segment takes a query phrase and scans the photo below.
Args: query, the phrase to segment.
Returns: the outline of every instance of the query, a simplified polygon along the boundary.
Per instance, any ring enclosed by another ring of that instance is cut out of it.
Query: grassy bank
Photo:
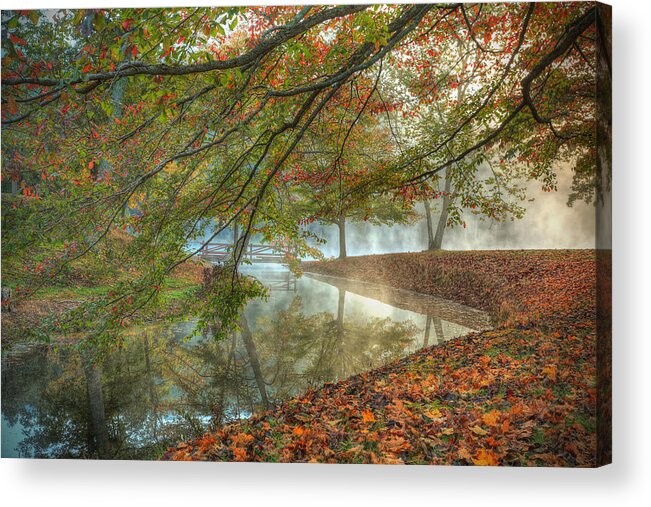
[[[596,465],[595,262],[593,251],[495,251],[487,252],[443,252],[370,256],[305,265],[306,270],[385,284],[444,297],[490,311],[496,326],[492,331],[476,333],[417,352],[383,368],[311,391],[274,409],[167,450],[164,459],[355,463],[397,463],[420,464],[587,466]]]
[[[10,312],[2,312],[2,346],[7,346],[29,335],[28,331],[37,328],[43,320],[49,316],[62,314],[78,305],[84,301],[106,295],[111,289],[112,278],[108,276],[102,279],[89,281],[77,276],[69,276],[64,279],[40,289],[34,297],[14,302]],[[161,292],[162,304],[157,313],[148,317],[153,319],[183,315],[186,309],[184,305],[184,297],[190,292],[200,287],[202,267],[199,263],[187,262],[180,266],[167,277],[164,288]]]

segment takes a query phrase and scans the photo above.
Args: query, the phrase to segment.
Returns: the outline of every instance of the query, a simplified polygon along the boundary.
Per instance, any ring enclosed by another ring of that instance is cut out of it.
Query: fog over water
[[[581,201],[575,201],[572,207],[566,206],[571,190],[572,174],[569,168],[557,172],[557,191],[544,192],[539,182],[527,182],[527,195],[534,200],[520,203],[527,208],[524,218],[499,222],[492,220],[481,220],[467,209],[462,216],[468,227],[457,226],[446,228],[443,241],[443,249],[450,250],[518,249],[555,249],[595,248],[595,206]],[[423,204],[418,204],[417,209],[422,218],[413,225],[378,226],[365,222],[360,223],[346,222],[347,252],[348,256],[401,252],[413,252],[427,250],[428,236]],[[339,253],[337,226],[314,223],[309,226],[309,230],[327,241],[320,248],[326,258],[337,257]],[[432,211],[434,228],[438,222],[441,201],[432,201]],[[232,233],[230,229],[222,232],[214,241],[232,243]],[[191,246],[196,249],[201,243],[195,242]],[[252,242],[260,241],[256,235]]]
[[[463,214],[468,227],[457,226],[446,229],[443,241],[443,249],[450,250],[516,249],[585,248],[595,248],[595,205],[576,200],[571,208],[567,206],[572,178],[570,171],[558,172],[558,190],[549,193],[543,192],[539,182],[530,182],[527,187],[529,198],[534,198],[533,202],[525,201],[521,204],[527,208],[524,218],[499,222],[488,220],[482,221],[468,211]],[[423,205],[416,208],[423,218],[412,226],[376,226],[366,223],[347,223],[347,253],[352,256],[359,255],[411,251],[421,251],[427,248],[427,229]],[[328,241],[320,248],[326,257],[338,257],[338,231],[336,226],[315,225],[310,229]],[[440,207],[433,208],[433,222],[437,225]]]

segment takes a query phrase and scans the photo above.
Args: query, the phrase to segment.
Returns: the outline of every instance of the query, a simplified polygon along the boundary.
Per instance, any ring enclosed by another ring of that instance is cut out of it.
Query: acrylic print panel
[[[2,11],[2,457],[400,464],[592,467],[610,463],[610,183],[611,179],[610,8],[594,2],[519,3],[54,10]]]

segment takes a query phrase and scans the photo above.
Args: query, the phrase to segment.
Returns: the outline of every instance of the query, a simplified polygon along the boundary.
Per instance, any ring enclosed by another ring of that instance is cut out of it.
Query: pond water
[[[248,416],[314,387],[375,368],[420,349],[490,326],[487,314],[445,300],[343,279],[308,274],[296,280],[287,270],[251,267],[248,272],[271,288],[268,301],[256,300],[247,305],[239,330],[222,342],[205,335],[186,339],[195,326],[192,321],[160,323],[130,328],[124,347],[95,366],[89,366],[74,348],[36,345],[14,346],[2,354],[2,457],[36,457],[138,459],[156,458],[169,445],[193,437],[227,422]]]

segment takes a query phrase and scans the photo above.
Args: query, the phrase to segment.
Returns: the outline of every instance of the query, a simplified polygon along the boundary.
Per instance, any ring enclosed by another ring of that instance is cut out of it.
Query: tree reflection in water
[[[337,312],[313,311],[321,305],[311,305],[312,313],[305,311],[301,294],[291,294],[288,304],[271,312],[248,308],[240,323],[240,330],[219,343],[209,335],[187,338],[194,326],[192,322],[158,324],[133,328],[123,347],[97,363],[71,347],[37,348],[25,351],[20,357],[4,354],[2,376],[3,456],[146,459],[155,457],[167,446],[238,418],[243,418],[326,382],[344,378],[382,365],[422,346],[432,345],[444,339],[441,318],[412,314],[423,321],[425,330],[409,320],[398,321],[359,311],[359,304],[346,311],[347,291],[333,288]]]

